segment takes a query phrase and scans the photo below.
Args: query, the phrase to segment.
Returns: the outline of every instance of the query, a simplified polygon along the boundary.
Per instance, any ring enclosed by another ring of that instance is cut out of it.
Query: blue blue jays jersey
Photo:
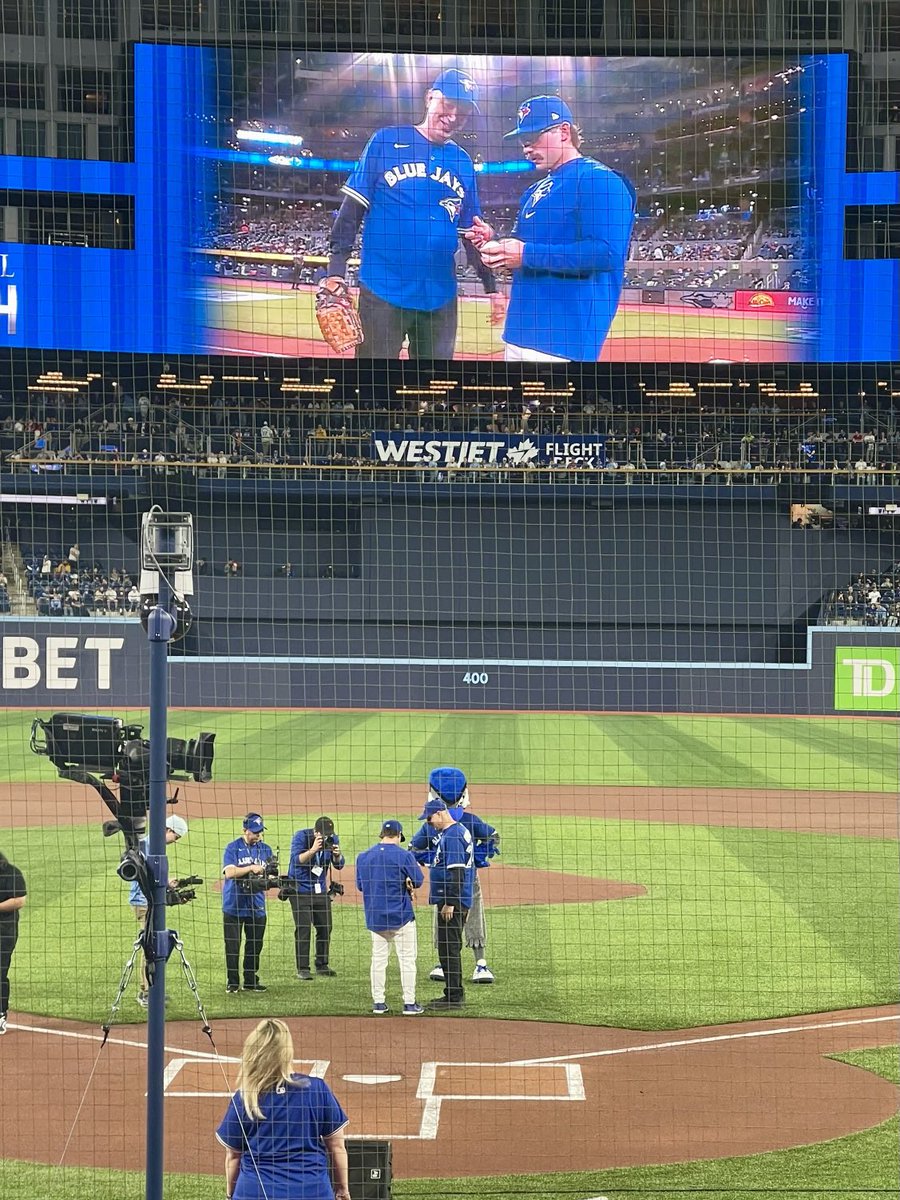
[[[624,284],[624,271],[635,215],[636,192],[628,181],[592,158],[580,157],[562,165],[532,184],[523,196],[511,236],[524,242],[523,263],[514,275],[503,338],[507,343],[572,360],[596,361],[613,320]]]
[[[469,155],[452,141],[442,145],[430,142],[413,125],[380,129],[369,141],[342,191],[365,207],[359,279],[375,295],[397,307],[429,312],[448,304],[457,294],[454,257],[459,245],[459,232],[471,228],[473,216],[480,215],[474,165]]]

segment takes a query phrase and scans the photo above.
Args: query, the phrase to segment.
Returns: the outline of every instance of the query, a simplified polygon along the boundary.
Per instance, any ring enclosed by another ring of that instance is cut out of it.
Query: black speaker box
[[[391,1200],[392,1163],[390,1142],[347,1138],[346,1144],[348,1155],[349,1177],[349,1187],[352,1200]]]

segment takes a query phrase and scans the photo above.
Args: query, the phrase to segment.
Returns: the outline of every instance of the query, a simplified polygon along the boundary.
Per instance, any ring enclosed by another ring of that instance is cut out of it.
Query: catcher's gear
[[[323,280],[318,289],[316,295],[316,317],[324,339],[336,353],[342,353],[355,347],[363,342],[364,336],[360,319],[345,281],[341,279]]]

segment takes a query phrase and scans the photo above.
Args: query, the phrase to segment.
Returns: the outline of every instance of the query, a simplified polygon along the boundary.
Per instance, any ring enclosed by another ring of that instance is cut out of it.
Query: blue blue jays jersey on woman
[[[457,294],[454,256],[459,244],[459,232],[471,228],[473,217],[480,214],[473,161],[465,151],[451,141],[441,145],[429,141],[413,125],[380,129],[369,141],[342,191],[365,207],[366,215],[363,226],[360,281],[367,289],[393,306],[431,312],[449,303]]]
[[[554,169],[525,191],[511,237],[524,242],[523,263],[514,274],[503,338],[507,343],[572,360],[596,361],[615,314],[623,287],[624,271],[635,215],[635,191],[628,181],[592,158],[579,157]]]
[[[262,1119],[250,1118],[239,1093],[235,1093],[216,1132],[216,1137],[224,1146],[241,1153],[240,1168],[233,1194],[235,1200],[328,1200],[334,1196],[328,1169],[328,1155],[322,1140],[348,1124],[348,1117],[326,1083],[320,1079],[296,1074],[291,1081],[261,1094],[259,1101]]]

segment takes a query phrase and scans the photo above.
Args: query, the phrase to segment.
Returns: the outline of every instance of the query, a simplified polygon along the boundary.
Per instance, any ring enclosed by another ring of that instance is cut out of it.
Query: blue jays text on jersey
[[[512,236],[524,243],[522,266],[515,271],[503,337],[507,343],[571,360],[596,361],[613,320],[620,299],[635,214],[635,190],[629,182],[599,162],[582,156],[558,167],[534,183],[523,195]]]
[[[467,152],[451,141],[444,144],[432,143],[412,125],[380,129],[370,140],[341,191],[364,206],[367,213],[363,224],[360,281],[370,291],[393,306],[420,311],[434,311],[456,298],[457,290],[454,256],[458,248],[460,231],[471,228],[473,218],[480,214],[474,166]]]

